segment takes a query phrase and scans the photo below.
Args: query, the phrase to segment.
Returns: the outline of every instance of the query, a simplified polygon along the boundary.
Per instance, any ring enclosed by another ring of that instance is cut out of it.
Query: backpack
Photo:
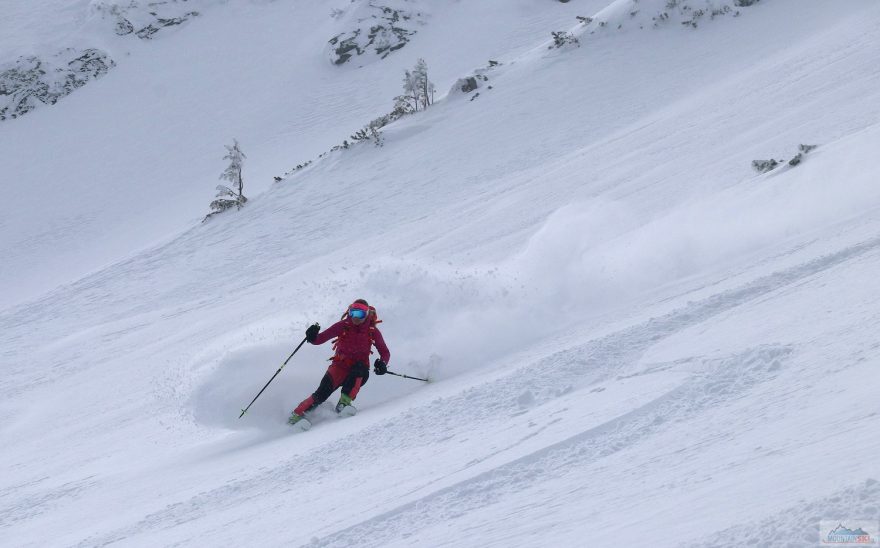
[[[374,333],[377,325],[383,321],[379,319],[375,307],[368,305],[367,321],[369,321],[370,337],[371,344],[370,349],[370,354],[373,355],[373,346],[375,343],[375,338]],[[343,326],[342,333],[332,341],[332,347],[335,355],[327,360],[332,362],[336,356],[336,352],[341,340],[345,338],[349,328],[348,324]],[[345,320],[348,313],[348,307],[342,315],[340,321]]]

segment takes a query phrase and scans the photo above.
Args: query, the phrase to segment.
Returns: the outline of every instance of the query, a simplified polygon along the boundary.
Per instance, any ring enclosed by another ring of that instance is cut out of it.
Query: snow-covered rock
[[[122,36],[132,35],[144,40],[152,39],[156,34],[165,29],[181,25],[193,18],[199,16],[200,12],[193,9],[194,1],[186,0],[92,0],[91,7],[92,11],[112,24],[115,34]]]
[[[426,13],[411,1],[389,0],[361,0],[342,21],[351,28],[329,39],[329,54],[331,62],[336,65],[343,65],[358,57],[359,64],[372,61],[376,58],[382,59],[407,45],[418,31],[418,27],[424,24],[427,17]]]
[[[15,63],[0,68],[0,121],[19,117],[42,105],[52,105],[75,90],[104,75],[117,64],[105,52],[95,49],[80,50],[68,48],[48,58],[41,58],[33,56],[19,58]]]

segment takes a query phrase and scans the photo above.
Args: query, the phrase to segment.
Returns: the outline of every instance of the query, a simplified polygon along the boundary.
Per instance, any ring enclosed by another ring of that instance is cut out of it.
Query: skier
[[[335,353],[327,370],[315,392],[300,403],[292,413],[288,422],[304,430],[311,428],[311,423],[305,418],[305,414],[327,400],[337,388],[342,387],[340,398],[335,411],[342,416],[350,416],[356,414],[356,409],[352,404],[360,389],[369,379],[369,357],[372,352],[371,347],[375,345],[381,356],[374,361],[374,372],[378,375],[384,375],[387,371],[387,363],[390,358],[390,353],[379,330],[376,326],[379,321],[374,307],[368,305],[367,300],[359,299],[349,306],[342,319],[321,333],[317,323],[306,329],[306,340],[311,344],[320,345],[335,337],[334,349]]]

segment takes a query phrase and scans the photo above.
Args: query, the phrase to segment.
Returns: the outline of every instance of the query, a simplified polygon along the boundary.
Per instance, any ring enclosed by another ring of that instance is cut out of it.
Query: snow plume
[[[880,126],[819,148],[798,170],[749,178],[719,194],[692,200],[647,217],[644,211],[624,200],[588,199],[562,206],[549,214],[517,252],[495,265],[459,264],[414,257],[398,258],[380,254],[362,265],[352,258],[316,262],[291,272],[280,299],[297,312],[267,319],[265,325],[247,325],[240,336],[223,335],[223,347],[200,359],[191,369],[221,363],[200,392],[197,416],[212,416],[249,400],[260,386],[243,381],[243,375],[255,375],[243,364],[265,364],[259,372],[268,379],[311,321],[328,328],[355,298],[365,298],[378,308],[382,330],[392,352],[391,370],[439,381],[481,370],[512,367],[525,361],[517,356],[548,337],[576,326],[585,330],[622,309],[639,309],[667,296],[697,278],[713,279],[752,263],[752,259],[785,252],[789,238],[802,239],[818,226],[866,213],[880,204],[880,192],[870,160],[880,138]],[[314,389],[331,352],[329,347],[305,350],[262,406],[265,425],[281,423],[285,405]],[[363,397],[371,403],[394,399],[414,388],[409,381],[374,383]],[[238,428],[235,416],[223,419]],[[359,266],[328,268],[326,264]]]
[[[531,310],[546,309],[548,314],[569,313],[586,306],[594,307],[609,304],[621,290],[612,291],[613,286],[622,282],[621,275],[633,267],[625,260],[611,261],[601,253],[620,237],[637,226],[637,220],[623,204],[600,200],[594,200],[565,206],[552,213],[531,238],[521,253],[510,261],[508,268],[521,273],[532,296]]]
[[[576,322],[579,318],[599,316],[610,309],[628,305],[637,306],[664,289],[689,278],[728,271],[733,264],[749,264],[748,257],[782,251],[789,239],[806,237],[819,226],[868,214],[878,208],[880,193],[873,173],[871,156],[880,140],[880,126],[875,126],[815,151],[796,173],[790,170],[754,177],[712,196],[692,199],[662,213],[647,222],[642,214],[627,203],[595,200],[569,204],[551,213],[520,253],[503,267],[516,275],[525,287],[525,298],[530,315],[560,322]]]
[[[508,352],[512,343],[526,335],[529,322],[522,317],[513,290],[513,284],[496,268],[456,268],[450,265],[406,263],[387,259],[375,268],[368,268],[363,281],[363,292],[380,305],[379,316],[394,319],[382,327],[392,347],[394,366],[406,370],[411,374],[424,374],[434,378],[444,378],[467,371]]]

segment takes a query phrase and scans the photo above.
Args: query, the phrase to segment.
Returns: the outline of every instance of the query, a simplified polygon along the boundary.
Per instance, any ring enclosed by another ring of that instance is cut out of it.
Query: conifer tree
[[[413,73],[406,69],[403,81],[404,98],[405,96],[412,104],[414,113],[419,110],[419,98],[420,94],[418,81]]]
[[[226,145],[227,153],[222,159],[231,161],[230,163],[221,175],[219,179],[228,181],[232,184],[233,188],[237,188],[237,197],[240,199],[244,198],[243,193],[243,186],[242,169],[243,161],[247,156],[242,152],[236,139],[234,139],[232,146]]]
[[[243,179],[242,174],[243,160],[247,157],[241,150],[235,138],[232,145],[226,145],[227,153],[222,159],[229,160],[229,166],[220,174],[220,179],[229,181],[232,188],[223,184],[216,187],[217,193],[210,205],[212,212],[207,215],[204,220],[206,220],[212,216],[233,207],[240,209],[247,200],[243,193]]]
[[[428,78],[428,68],[424,59],[419,58],[413,70],[412,77],[415,81],[415,86],[419,102],[421,103],[423,109],[426,109],[429,105],[433,103],[434,85]]]

